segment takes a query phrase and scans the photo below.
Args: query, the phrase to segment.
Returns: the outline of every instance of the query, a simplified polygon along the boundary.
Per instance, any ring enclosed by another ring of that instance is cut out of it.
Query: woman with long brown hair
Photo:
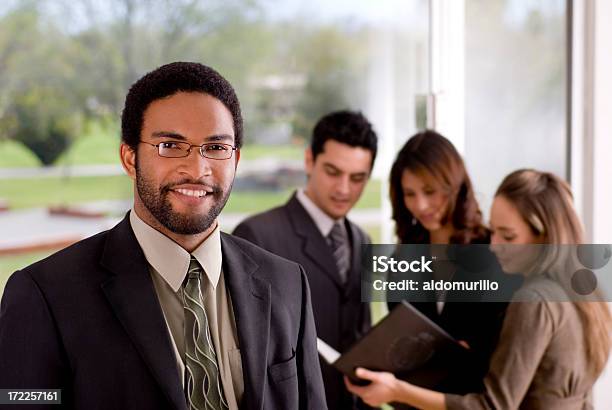
[[[489,243],[489,233],[482,221],[482,215],[469,177],[462,158],[449,140],[434,131],[426,130],[411,137],[399,152],[391,170],[390,179],[390,195],[397,238],[403,244],[449,244]]]
[[[565,182],[552,174],[533,170],[519,170],[506,177],[498,189],[491,209],[492,249],[499,259],[503,269],[508,272],[521,272],[527,276],[525,284],[515,295],[515,301],[508,306],[499,343],[495,350],[482,392],[463,395],[445,394],[422,388],[397,379],[390,373],[357,369],[356,376],[373,381],[370,385],[363,387],[351,385],[347,378],[347,387],[371,406],[387,402],[398,402],[425,409],[486,409],[490,408],[511,409],[579,409],[592,408],[591,389],[604,367],[610,353],[612,320],[607,304],[602,302],[586,302],[570,298],[572,290],[567,288],[563,266],[571,262],[571,253],[560,251],[552,260],[545,248],[564,248],[538,246],[538,244],[581,244],[583,236],[582,228],[573,206],[570,188]],[[572,302],[557,302],[564,297]]]
[[[490,232],[483,224],[482,216],[471,181],[461,156],[450,141],[435,131],[427,130],[415,135],[408,140],[399,152],[390,172],[390,195],[397,238],[400,244],[464,245],[471,244],[489,244]],[[471,302],[467,302],[465,292],[450,292],[442,296],[434,291],[428,292],[422,291],[418,296],[420,301],[411,304],[457,339],[469,345],[471,353],[468,364],[455,366],[461,371],[452,373],[438,387],[448,392],[463,393],[480,387],[489,365],[489,360],[497,341],[507,303],[488,303],[485,310],[474,298],[473,294],[468,295]],[[445,255],[436,255],[436,265],[435,274],[446,272],[446,277],[422,277],[422,281],[431,279],[460,280],[476,279],[471,272],[458,268],[457,264],[448,262]],[[404,296],[401,292],[388,292],[389,310],[393,309]],[[504,283],[503,288],[510,292],[518,287],[521,283],[501,277],[497,280]],[[444,246],[431,246],[431,252],[443,251]],[[494,256],[488,255],[493,265],[497,266]],[[486,275],[501,271],[493,268]],[[390,275],[390,280],[398,280],[394,275]],[[483,256],[482,246],[478,256]],[[469,372],[463,370],[467,365]]]

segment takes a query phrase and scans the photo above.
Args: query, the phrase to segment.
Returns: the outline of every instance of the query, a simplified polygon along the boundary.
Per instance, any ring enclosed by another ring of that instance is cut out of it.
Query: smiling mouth
[[[172,189],[171,191],[179,193],[186,196],[198,198],[201,198],[207,195],[208,192],[204,190],[194,190],[179,188],[181,189]]]

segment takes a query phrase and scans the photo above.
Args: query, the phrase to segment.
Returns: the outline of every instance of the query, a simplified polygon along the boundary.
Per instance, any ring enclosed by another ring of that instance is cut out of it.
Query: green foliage
[[[292,122],[293,132],[295,136],[303,140],[308,140],[314,126],[318,119],[329,112],[344,109],[361,109],[363,104],[362,85],[359,80],[365,78],[367,57],[361,44],[365,42],[364,32],[345,33],[339,28],[334,26],[312,27],[308,31],[304,28],[298,32],[294,51],[300,60],[299,64],[302,72],[306,73],[306,84],[300,95],[295,108],[295,112]]]
[[[204,2],[189,0],[116,0],[64,2],[60,8],[45,7],[45,0],[28,0],[0,10],[0,138],[7,135],[8,126],[20,130],[19,139],[32,148],[45,164],[50,163],[69,145],[80,116],[88,120],[118,119],[129,85],[144,73],[171,61],[199,61],[214,67],[233,83],[241,99],[248,141],[257,143],[257,139],[279,134],[303,140],[307,139],[316,120],[328,111],[344,108],[363,108],[364,81],[367,63],[366,26],[342,22],[326,22],[298,15],[280,20],[269,14],[271,4],[266,0],[213,0]],[[61,159],[62,163],[81,163],[80,147]],[[105,154],[95,158],[96,162],[107,163],[110,157]],[[83,145],[99,145],[86,137]]]
[[[0,124],[10,138],[20,142],[31,150],[40,160],[45,165],[50,165],[69,147],[73,139],[78,135],[80,127],[80,114],[70,106],[68,100],[53,88],[37,87],[24,94],[18,95],[10,105],[4,121]]]
[[[56,24],[51,24],[42,17],[39,1],[32,0],[20,3],[6,15],[0,17],[0,68],[0,136],[20,142],[29,148],[44,165],[49,165],[67,148],[79,132],[80,124],[80,104],[70,83],[75,74],[72,67],[66,64],[65,58],[69,53],[69,41],[57,28]]]

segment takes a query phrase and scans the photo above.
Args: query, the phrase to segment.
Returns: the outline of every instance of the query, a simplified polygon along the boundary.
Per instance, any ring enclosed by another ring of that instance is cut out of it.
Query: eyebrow
[[[345,173],[346,172],[342,170],[333,165],[333,164],[325,162],[323,165],[324,167],[329,168],[334,171],[341,173]],[[355,173],[352,173],[348,174],[352,177],[357,176],[367,176],[368,174],[368,172],[359,172]]]
[[[327,168],[329,168],[335,171],[342,172],[341,170],[332,164],[330,163],[323,163],[323,166]]]
[[[368,175],[368,173],[366,172],[360,172],[356,173],[352,173],[351,172],[350,177],[367,177]]]
[[[151,137],[156,138],[171,138],[180,141],[187,141],[186,137],[178,133],[170,131],[156,131],[151,134]],[[224,141],[228,141],[233,142],[234,138],[233,136],[226,134],[215,134],[205,137],[205,143],[210,142]]]

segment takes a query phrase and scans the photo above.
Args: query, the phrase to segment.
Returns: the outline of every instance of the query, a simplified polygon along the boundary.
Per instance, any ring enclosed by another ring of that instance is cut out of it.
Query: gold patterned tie
[[[203,268],[192,255],[188,272],[188,279],[183,292],[183,302],[185,317],[185,392],[189,410],[224,410],[229,408],[225,399],[214,347],[204,306],[204,298],[202,294],[200,285]]]

